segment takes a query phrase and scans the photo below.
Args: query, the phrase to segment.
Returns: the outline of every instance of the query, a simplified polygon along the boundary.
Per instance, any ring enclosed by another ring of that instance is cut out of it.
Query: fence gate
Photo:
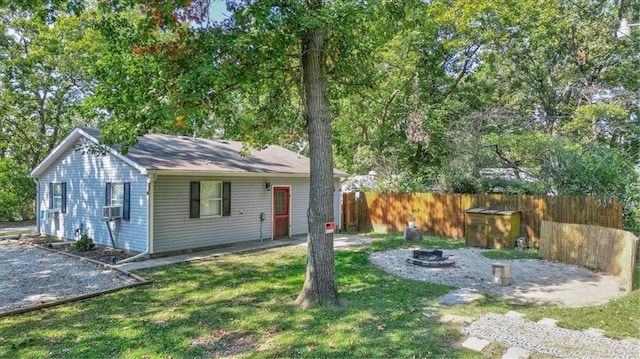
[[[357,198],[356,196],[360,193],[351,192],[343,193],[343,204],[344,208],[343,213],[344,218],[343,219],[345,230],[349,232],[353,232],[358,231],[358,221]]]

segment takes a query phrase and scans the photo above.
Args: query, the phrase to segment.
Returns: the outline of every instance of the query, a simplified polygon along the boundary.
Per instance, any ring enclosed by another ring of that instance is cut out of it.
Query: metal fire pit
[[[407,258],[407,261],[412,264],[427,267],[450,267],[455,265],[455,261],[453,260],[453,256],[443,256],[443,252],[440,250],[413,250],[413,254],[412,257]]]

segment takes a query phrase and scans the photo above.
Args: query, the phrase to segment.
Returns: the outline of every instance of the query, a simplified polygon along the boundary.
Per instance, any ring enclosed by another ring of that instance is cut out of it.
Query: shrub
[[[83,234],[80,239],[75,242],[75,248],[80,251],[87,251],[92,249],[96,246],[92,239],[87,234]]]

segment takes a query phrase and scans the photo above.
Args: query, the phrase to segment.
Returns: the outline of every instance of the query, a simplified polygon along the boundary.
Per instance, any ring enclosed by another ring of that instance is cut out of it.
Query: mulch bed
[[[104,263],[111,264],[135,255],[136,254],[126,250],[96,245],[93,249],[86,251],[81,251],[76,249],[73,243],[62,244],[60,240],[49,237],[20,237],[19,242],[33,245],[46,247],[52,250],[73,254],[77,256],[90,259]]]

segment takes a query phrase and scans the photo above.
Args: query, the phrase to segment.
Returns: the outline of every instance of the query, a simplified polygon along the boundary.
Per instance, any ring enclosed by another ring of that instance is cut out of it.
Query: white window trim
[[[110,205],[113,206],[121,206],[121,208],[124,204],[124,182],[112,182],[111,185],[111,192]],[[121,197],[119,198],[115,196],[117,192],[115,189],[116,187],[120,187],[121,189],[120,193]],[[119,203],[118,202],[119,199]]]
[[[62,182],[52,183],[52,188],[53,192],[51,196],[53,202],[52,204],[52,208],[55,209],[60,210],[62,209],[63,199],[63,184]],[[59,189],[58,193],[60,194],[56,195],[56,189]]]

